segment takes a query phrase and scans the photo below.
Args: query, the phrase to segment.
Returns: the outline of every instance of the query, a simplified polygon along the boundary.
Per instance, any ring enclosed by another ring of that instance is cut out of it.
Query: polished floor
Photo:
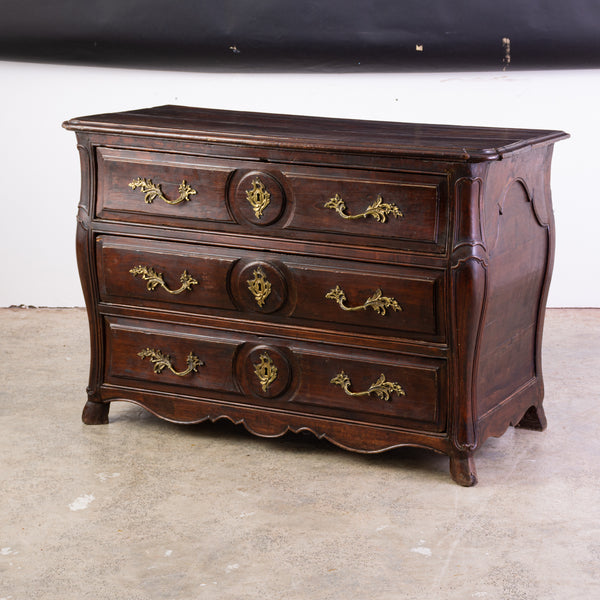
[[[449,478],[447,458],[420,449],[401,449],[374,457],[352,454],[308,436],[291,435],[273,440],[256,438],[227,422],[182,427],[161,421],[131,403],[113,404],[109,426],[86,426],[81,423],[89,355],[85,311],[78,309],[0,309],[0,600],[196,600],[391,600],[410,599],[559,600],[600,598],[600,310],[549,310],[544,341],[545,404],[549,427],[544,433],[510,429],[502,438],[489,440],[477,453],[478,486],[462,489]]]

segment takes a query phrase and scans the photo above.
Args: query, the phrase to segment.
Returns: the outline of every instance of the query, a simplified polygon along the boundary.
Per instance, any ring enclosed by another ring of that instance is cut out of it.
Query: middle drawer
[[[98,236],[97,241],[97,260],[100,300],[105,302],[203,313],[238,313],[245,319],[276,322],[299,326],[432,341],[443,341],[440,309],[443,295],[443,270],[358,263],[255,251],[251,252],[185,243],[164,242],[115,236]]]

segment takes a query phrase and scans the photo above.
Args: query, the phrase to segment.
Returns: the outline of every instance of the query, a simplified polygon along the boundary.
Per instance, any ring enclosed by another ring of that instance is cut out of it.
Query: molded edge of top
[[[351,151],[358,153],[473,162],[498,160],[529,147],[550,144],[571,136],[563,131],[490,127],[418,124],[384,121],[360,120],[195,108],[172,105],[164,105],[152,108],[80,117],[65,121],[62,125],[65,129],[82,132],[145,136],[212,143],[241,144],[248,146],[327,152]],[[418,142],[420,134],[429,139],[446,140],[457,134],[485,137],[506,137],[506,145],[479,146],[441,143],[437,145]],[[272,130],[248,131],[262,122],[273,124]],[[346,128],[345,135],[325,135],[330,129]],[[372,131],[375,140],[358,140],[361,134],[365,136]],[[316,133],[302,131],[301,125],[316,127]],[[235,124],[242,123],[236,131]]]

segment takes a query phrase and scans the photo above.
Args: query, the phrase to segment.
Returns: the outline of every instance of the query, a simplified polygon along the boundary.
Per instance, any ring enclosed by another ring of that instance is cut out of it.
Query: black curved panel
[[[326,0],[56,0],[52,1],[4,0],[0,5],[0,59],[56,63],[220,71],[416,71],[587,68],[600,66],[600,2],[594,0]]]

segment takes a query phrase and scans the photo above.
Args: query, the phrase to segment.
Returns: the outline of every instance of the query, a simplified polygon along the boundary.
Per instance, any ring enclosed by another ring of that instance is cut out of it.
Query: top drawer
[[[213,222],[233,222],[224,200],[224,195],[232,168],[218,161],[182,155],[153,152],[116,149],[100,147],[97,149],[98,193],[96,217],[131,222],[166,224],[171,218],[189,220],[186,225],[192,227],[210,227]]]
[[[447,176],[440,173],[395,172],[256,162],[99,147],[97,151],[98,177],[98,198],[96,216],[102,219],[244,233],[261,234],[274,237],[320,241],[347,245],[350,237],[352,245],[380,247],[426,252],[443,253],[446,247],[448,212]]]

